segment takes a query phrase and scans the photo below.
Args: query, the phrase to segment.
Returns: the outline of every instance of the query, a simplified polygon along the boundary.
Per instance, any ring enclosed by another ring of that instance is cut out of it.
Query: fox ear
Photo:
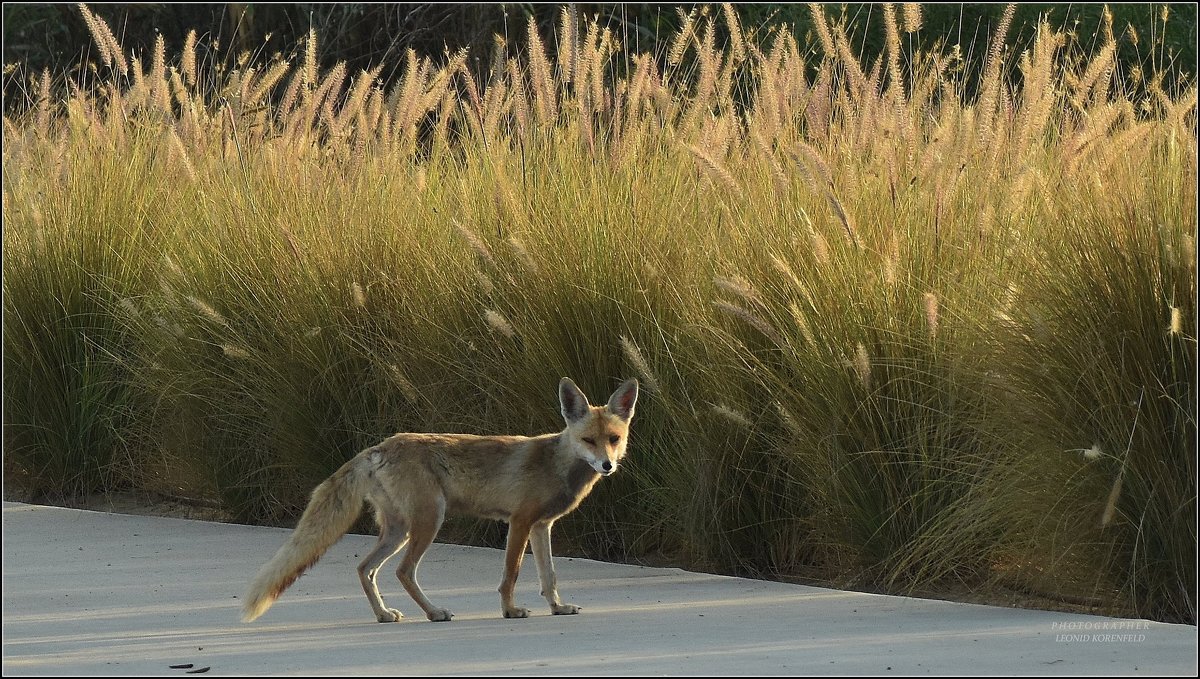
[[[612,395],[608,401],[607,408],[610,412],[625,420],[629,420],[633,415],[636,402],[638,395],[638,383],[636,379],[632,378],[623,383]]]
[[[589,411],[590,405],[586,397],[570,378],[562,377],[559,386],[559,394],[561,413],[568,424],[576,421],[585,416]]]

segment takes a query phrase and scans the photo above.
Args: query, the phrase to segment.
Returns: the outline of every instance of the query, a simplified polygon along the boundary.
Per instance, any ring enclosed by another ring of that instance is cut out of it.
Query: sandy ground
[[[386,601],[409,616],[397,624],[374,623],[354,569],[375,540],[367,536],[347,535],[255,624],[238,623],[241,594],[253,573],[286,538],[288,530],[169,518],[87,511],[4,502],[3,670],[5,675],[157,675],[189,673],[274,675],[615,674],[1196,674],[1197,635],[1193,626],[878,595],[567,558],[556,558],[563,599],[584,607],[579,616],[551,616],[540,599],[533,559],[525,559],[517,600],[535,612],[528,620],[502,619],[496,592],[503,557],[499,550],[438,544],[428,552],[419,576],[430,599],[456,613],[451,623],[428,623],[386,568],[380,579]]]

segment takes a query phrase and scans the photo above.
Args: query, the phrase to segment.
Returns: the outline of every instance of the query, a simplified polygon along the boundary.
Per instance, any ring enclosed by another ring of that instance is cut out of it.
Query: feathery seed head
[[[241,347],[230,344],[221,344],[223,352],[226,357],[243,360],[247,360],[252,357],[249,351]]]
[[[400,389],[405,398],[411,403],[417,403],[419,399],[419,392],[413,384],[404,373],[397,365],[389,363],[387,366],[390,374],[393,380]]]
[[[863,342],[856,342],[856,348],[853,363],[854,369],[860,381],[864,388],[869,390],[871,387],[871,361],[870,356]]]
[[[636,344],[629,338],[623,335],[619,339],[622,350],[626,357],[650,390],[657,393],[661,393],[661,388],[656,376],[651,369],[649,364]]]
[[[744,414],[737,410],[723,404],[711,404],[711,408],[713,413],[730,422],[747,429],[753,429],[753,424]]]
[[[936,339],[938,328],[939,319],[938,314],[938,306],[939,302],[936,294],[932,292],[928,292],[924,294],[924,306],[930,339]]]
[[[492,330],[508,338],[514,338],[516,333],[507,319],[501,314],[493,310],[487,309],[484,315],[486,321]]]
[[[1123,483],[1124,469],[1122,468],[1118,473],[1110,492],[1101,518],[1100,524],[1102,528],[1108,526],[1115,517],[1118,501],[1122,491]]]
[[[228,327],[229,325],[226,319],[213,307],[204,301],[194,296],[186,295],[185,298],[196,310],[211,321],[220,325]]]
[[[904,30],[907,33],[913,33],[919,31],[922,26],[922,11],[920,3],[902,3],[903,14]]]

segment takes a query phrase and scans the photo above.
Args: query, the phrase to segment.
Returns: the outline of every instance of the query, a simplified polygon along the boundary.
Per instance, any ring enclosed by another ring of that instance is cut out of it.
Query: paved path
[[[175,664],[210,669],[207,674],[369,675],[528,674],[1099,674],[1197,674],[1197,627],[847,592],[665,569],[557,558],[559,584],[564,600],[584,607],[579,616],[551,616],[540,597],[533,558],[526,558],[516,600],[535,612],[528,620],[502,619],[496,589],[503,564],[500,550],[435,544],[422,562],[421,581],[431,600],[456,614],[450,623],[428,623],[385,567],[379,581],[386,600],[409,616],[395,625],[375,623],[354,569],[375,538],[348,535],[254,624],[238,623],[240,597],[254,571],[276,551],[287,530],[94,512],[4,502],[3,507],[3,675],[185,675]]]

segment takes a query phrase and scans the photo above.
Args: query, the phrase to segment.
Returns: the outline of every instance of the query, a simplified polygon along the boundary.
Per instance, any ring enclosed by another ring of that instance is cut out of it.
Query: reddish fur
[[[504,576],[500,589],[503,612],[508,617],[524,617],[529,612],[512,604],[512,592],[532,529],[539,532],[534,548],[546,596],[554,613],[575,613],[579,608],[559,603],[549,551],[549,530],[555,520],[575,509],[600,479],[599,468],[610,474],[623,458],[637,391],[636,381],[626,381],[605,407],[590,406],[578,388],[566,378],[560,385],[560,400],[568,426],[563,432],[533,437],[400,433],[360,453],[314,490],[312,498],[290,539],[259,572],[245,601],[245,621],[258,617],[347,530],[359,514],[364,498],[372,504],[382,528],[380,542],[359,567],[360,579],[378,620],[388,622],[398,619],[399,613],[384,606],[374,579],[381,564],[398,551],[406,534],[409,545],[397,573],[406,589],[431,620],[448,620],[451,613],[433,606],[415,582],[415,572],[422,555],[437,534],[446,511],[508,521],[510,526]]]

